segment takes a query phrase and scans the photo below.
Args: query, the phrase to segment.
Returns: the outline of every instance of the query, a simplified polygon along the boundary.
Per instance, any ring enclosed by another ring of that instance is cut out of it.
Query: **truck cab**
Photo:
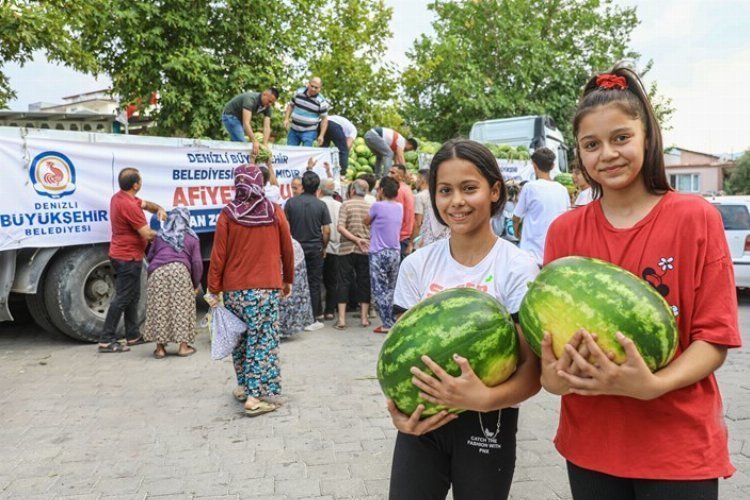
[[[551,172],[553,177],[559,173],[568,171],[567,150],[562,134],[551,117],[544,115],[530,115],[519,117],[487,120],[474,123],[470,131],[469,138],[478,142],[486,144],[507,144],[514,147],[521,145],[528,148],[530,153],[541,147],[546,147],[555,152],[556,158],[555,169]]]

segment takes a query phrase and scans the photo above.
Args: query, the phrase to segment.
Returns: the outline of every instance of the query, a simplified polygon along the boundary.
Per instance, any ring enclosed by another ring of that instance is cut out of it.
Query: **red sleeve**
[[[226,261],[226,252],[228,233],[228,218],[221,213],[218,217],[211,255],[208,277],[208,285],[210,293],[216,293],[222,291],[223,274]]]
[[[289,225],[285,215],[278,205],[276,207],[275,214],[276,212],[279,226],[279,232],[282,266],[283,282],[289,284],[293,283],[294,275],[294,251],[292,243]]]
[[[690,336],[691,341],[700,340],[730,347],[741,347],[741,337],[738,322],[738,311],[733,266],[720,215],[718,211],[710,209],[706,211],[706,248],[702,263],[698,263],[700,270],[696,278],[695,299]]]
[[[562,239],[560,236],[565,233],[562,223],[558,217],[550,226],[545,241],[543,265],[545,265],[557,259],[567,255],[561,247]]]
[[[135,198],[136,202],[123,204],[120,216],[136,231],[148,225],[145,216],[141,207],[143,201],[138,198]]]

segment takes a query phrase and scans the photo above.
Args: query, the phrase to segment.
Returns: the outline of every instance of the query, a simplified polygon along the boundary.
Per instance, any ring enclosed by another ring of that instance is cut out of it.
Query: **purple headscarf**
[[[274,224],[274,205],[265,198],[262,173],[256,165],[246,164],[236,167],[234,171],[235,181],[235,198],[223,208],[223,212],[232,220],[243,226],[257,226]]]

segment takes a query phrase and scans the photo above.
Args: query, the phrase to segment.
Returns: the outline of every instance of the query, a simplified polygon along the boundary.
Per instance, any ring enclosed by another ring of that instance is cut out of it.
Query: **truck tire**
[[[47,272],[44,291],[45,303],[52,324],[65,334],[77,340],[92,342],[97,342],[103,329],[106,314],[114,292],[114,273],[108,255],[107,246],[97,245],[69,249],[56,257]],[[143,322],[145,318],[146,284],[145,266],[142,273],[138,324]],[[122,320],[118,326],[118,333],[123,334],[124,328]]]
[[[63,333],[56,327],[51,322],[44,300],[44,296],[43,289],[44,281],[42,280],[39,284],[37,294],[26,294],[25,299],[27,308],[35,323],[45,331],[54,335],[62,335]]]

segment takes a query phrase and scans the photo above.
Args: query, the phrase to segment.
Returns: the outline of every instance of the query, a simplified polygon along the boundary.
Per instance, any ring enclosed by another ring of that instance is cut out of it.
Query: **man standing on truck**
[[[396,131],[392,129],[383,127],[376,127],[366,132],[364,138],[366,145],[372,150],[376,157],[376,162],[374,168],[375,175],[379,178],[383,171],[389,172],[394,161],[397,164],[405,164],[404,152],[418,149],[418,141],[413,138],[405,138]]]
[[[284,119],[284,126],[288,131],[287,142],[288,146],[301,146],[312,147],[317,138],[317,145],[323,145],[328,125],[328,112],[331,104],[320,92],[322,85],[322,80],[317,76],[310,79],[306,87],[298,88],[292,100],[287,106]]]
[[[513,212],[513,225],[515,237],[520,238],[520,249],[530,252],[540,267],[543,261],[546,236],[550,225],[556,218],[570,208],[570,199],[567,189],[561,184],[552,180],[550,174],[556,158],[554,152],[548,148],[543,147],[536,150],[531,156],[532,163],[537,179],[524,184]]]
[[[272,108],[278,97],[279,93],[275,87],[270,87],[261,93],[255,92],[246,92],[233,97],[226,105],[223,112],[222,119],[224,126],[229,133],[232,141],[247,142],[245,135],[253,142],[253,155],[258,155],[260,148],[260,144],[253,131],[251,124],[251,120],[254,114],[262,113],[264,117],[263,124],[263,143],[267,145],[271,132],[271,122]]]
[[[110,205],[111,237],[109,255],[115,274],[115,294],[108,309],[103,330],[101,334],[98,349],[100,353],[118,353],[130,351],[129,346],[143,344],[144,340],[139,331],[138,318],[138,304],[140,295],[142,264],[147,244],[158,234],[149,225],[142,210],[154,213],[160,221],[166,220],[167,214],[162,207],[154,203],[135,197],[142,186],[142,181],[139,171],[134,168],[123,168],[118,175],[119,191],[112,196]],[[116,336],[116,328],[124,313],[126,341],[124,345],[118,342]]]

